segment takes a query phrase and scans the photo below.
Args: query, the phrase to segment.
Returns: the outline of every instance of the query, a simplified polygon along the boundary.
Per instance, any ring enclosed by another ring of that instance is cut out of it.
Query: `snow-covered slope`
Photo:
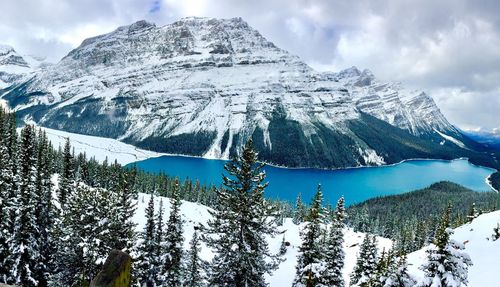
[[[496,211],[490,213],[484,214],[475,219],[470,224],[466,224],[456,229],[451,238],[465,245],[465,251],[471,258],[473,265],[469,270],[468,274],[470,287],[496,287],[500,286],[498,270],[498,265],[500,262],[500,240],[492,241],[493,230],[500,222],[500,211]],[[409,269],[410,273],[418,278],[422,278],[423,272],[419,269],[426,257],[425,248],[408,255]]]
[[[238,150],[249,138],[253,138],[265,161],[290,166],[340,167],[389,163],[403,159],[401,154],[395,156],[374,143],[396,144],[407,149],[404,153],[417,157],[432,156],[432,149],[416,142],[415,136],[430,141],[440,137],[435,131],[454,137],[461,135],[442,115],[432,99],[423,92],[409,90],[396,83],[379,82],[369,70],[360,71],[355,67],[336,73],[318,73],[295,56],[277,47],[241,19],[185,18],[162,27],[143,21],[119,28],[111,33],[87,39],[58,63],[37,73],[35,77],[4,90],[0,94],[20,115],[49,127],[78,133],[115,138],[137,146],[162,152],[196,155],[211,158],[227,158]],[[391,128],[407,131],[404,139],[389,140],[386,133],[396,133]],[[293,151],[293,158],[285,156],[287,151]],[[441,149],[436,139],[436,149]]]
[[[500,211],[496,211],[484,214],[475,219],[472,223],[464,225],[456,229],[452,238],[465,244],[465,252],[469,254],[474,265],[469,270],[469,287],[498,287],[498,276],[497,272],[500,253],[500,240],[492,241],[493,228],[500,222]],[[280,231],[284,231],[285,240],[291,243],[285,255],[286,260],[280,264],[278,268],[267,280],[271,287],[291,286],[295,272],[296,259],[298,248],[301,244],[299,232],[300,226],[293,224],[291,219],[286,219],[284,225],[280,227]],[[180,209],[185,222],[184,227],[185,249],[189,248],[189,242],[193,233],[193,227],[200,223],[205,225],[210,218],[209,208],[200,204],[184,201]],[[355,232],[346,228],[344,249],[346,253],[346,264],[344,270],[344,276],[348,287],[349,277],[355,264],[360,245],[364,237],[364,233]],[[426,258],[425,248],[408,255],[409,272],[420,281],[424,273],[418,269]],[[137,224],[137,231],[142,231],[145,223],[145,210],[151,195],[140,193],[138,199],[138,207],[133,219]],[[268,238],[270,250],[277,253],[281,243],[282,237],[278,236],[274,238]],[[391,249],[392,241],[384,238],[378,238],[379,251]],[[203,244],[201,255],[205,260],[210,260],[214,254]],[[163,198],[165,222],[167,221],[170,210],[169,198]],[[158,208],[161,197],[155,197],[155,208]]]
[[[45,63],[43,58],[27,55],[20,56],[11,46],[0,44],[0,89],[5,88],[14,83],[22,80],[26,76],[47,64]]]
[[[284,225],[280,227],[280,231],[284,231],[285,240],[291,243],[284,257],[286,260],[280,264],[278,269],[272,275],[267,277],[267,282],[273,287],[291,286],[295,273],[296,260],[298,249],[301,243],[299,233],[300,226],[293,224],[291,219],[286,219]],[[192,237],[195,225],[202,224],[206,224],[210,218],[209,209],[205,206],[195,203],[183,201],[181,208],[182,217],[185,221],[184,226],[184,248],[188,250],[190,241]],[[344,248],[346,253],[344,275],[346,281],[348,283],[350,274],[355,265],[358,251],[365,234],[352,231],[351,229],[345,229],[345,241]],[[133,218],[134,222],[138,223],[137,228],[139,232],[143,230],[145,223],[145,210],[151,195],[140,193],[138,199],[138,206],[137,211]],[[268,238],[269,247],[272,252],[278,253],[281,244],[282,236],[278,236],[274,238]],[[388,239],[382,238],[378,238],[378,246],[380,250],[384,249],[388,250],[393,243]],[[201,257],[206,260],[210,260],[214,254],[204,245],[202,245]],[[165,222],[167,222],[170,209],[169,198],[163,198]],[[155,209],[158,209],[161,197],[155,197]]]
[[[88,158],[94,158],[100,162],[104,161],[107,158],[109,163],[116,161],[120,164],[123,165],[153,157],[157,157],[165,154],[158,153],[146,150],[143,150],[129,144],[126,144],[114,139],[90,136],[72,133],[41,127],[46,133],[49,140],[55,148],[59,147],[63,147],[68,137],[76,154],[85,153]]]

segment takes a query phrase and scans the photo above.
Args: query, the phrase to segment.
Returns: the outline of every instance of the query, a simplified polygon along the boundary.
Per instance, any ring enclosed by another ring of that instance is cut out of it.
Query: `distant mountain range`
[[[491,149],[495,150],[500,151],[500,130],[496,129],[490,132],[486,131],[464,131],[462,132],[470,138],[482,144]]]
[[[44,126],[84,134],[110,137],[144,148],[168,153],[194,155],[209,158],[228,158],[235,154],[249,138],[253,139],[262,159],[270,163],[294,167],[314,167],[331,168],[394,163],[409,158],[442,158],[449,159],[463,156],[474,157],[484,150],[484,146],[471,139],[448,122],[430,96],[423,92],[408,89],[397,83],[379,81],[371,72],[353,67],[337,73],[324,73],[315,71],[297,57],[276,46],[241,19],[185,18],[160,28],[154,24],[144,21],[121,27],[111,33],[87,39],[56,64],[27,69],[21,73],[0,74],[3,85],[0,95],[24,120],[32,120]],[[6,67],[26,68],[28,61],[11,49],[8,54],[0,51],[0,71]],[[4,63],[2,55],[9,61]]]

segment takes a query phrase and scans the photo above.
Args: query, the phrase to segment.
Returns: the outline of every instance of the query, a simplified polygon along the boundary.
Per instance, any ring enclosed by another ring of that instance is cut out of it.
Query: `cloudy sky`
[[[50,61],[56,62],[85,38],[112,31],[117,27],[143,19],[164,25],[186,16],[229,17],[241,17],[277,45],[299,56],[316,69],[336,71],[354,65],[361,69],[368,68],[380,79],[401,81],[409,86],[422,89],[431,94],[443,112],[452,123],[464,129],[496,130],[500,135],[500,1],[492,0],[325,0],[115,0],[1,0],[0,43],[9,44],[22,53],[47,56]]]

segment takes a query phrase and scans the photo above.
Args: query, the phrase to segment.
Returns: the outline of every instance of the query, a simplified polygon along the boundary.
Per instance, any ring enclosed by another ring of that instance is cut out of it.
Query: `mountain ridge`
[[[430,96],[420,91],[408,90],[398,83],[379,82],[369,70],[361,71],[353,67],[337,73],[316,72],[299,58],[279,48],[240,18],[222,19],[189,17],[161,27],[142,20],[109,33],[87,39],[58,63],[38,72],[32,77],[0,91],[0,95],[23,117],[48,127],[78,133],[115,138],[142,148],[169,153],[194,155],[209,158],[228,158],[237,153],[246,140],[252,137],[263,159],[270,163],[289,166],[316,167],[330,168],[391,163],[410,157],[436,157],[449,159],[466,155],[468,146],[475,144],[446,120]]]

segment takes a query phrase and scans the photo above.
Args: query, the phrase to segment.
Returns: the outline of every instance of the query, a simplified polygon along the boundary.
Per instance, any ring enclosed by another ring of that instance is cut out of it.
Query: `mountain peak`
[[[349,78],[358,77],[361,75],[361,71],[355,66],[352,66],[352,67],[342,70],[336,74],[339,76],[337,77],[342,79],[345,78]]]
[[[0,56],[3,55],[4,55],[11,52],[15,52],[14,48],[8,45],[2,44],[0,44]]]
[[[129,31],[134,31],[147,29],[151,28],[156,27],[156,24],[149,22],[145,20],[140,20],[128,26]]]

